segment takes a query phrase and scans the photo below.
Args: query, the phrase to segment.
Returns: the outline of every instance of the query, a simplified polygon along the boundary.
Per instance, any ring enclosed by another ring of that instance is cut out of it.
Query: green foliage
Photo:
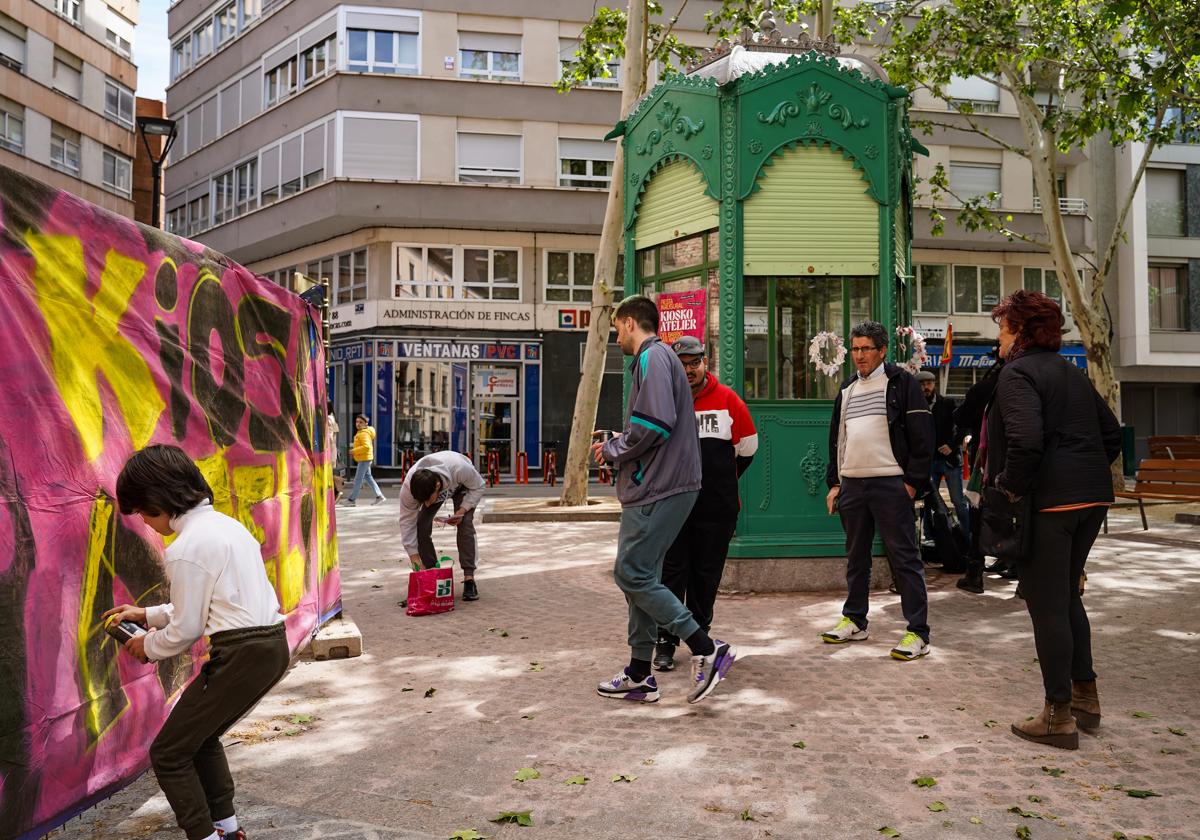
[[[497,823],[515,823],[521,826],[532,826],[533,822],[530,809],[525,811],[505,811],[500,813],[495,817],[489,819],[489,821]]]
[[[1132,717],[1137,718],[1144,719],[1148,719],[1156,717],[1153,713],[1143,711],[1132,711]]]
[[[797,741],[792,744],[793,747],[799,749],[806,749],[806,742],[802,741]]]
[[[749,808],[748,808],[739,813],[739,818],[744,821],[755,821],[755,818],[752,814]]]
[[[913,779],[911,783],[922,788],[929,788],[937,785],[937,781],[932,777],[920,777]]]
[[[560,92],[567,92],[592,80],[613,77],[608,64],[624,60],[627,10],[600,6],[590,21],[585,24],[579,36],[579,45],[571,60],[564,63],[561,77],[556,86]],[[659,61],[662,75],[677,73],[682,66],[697,59],[700,52],[680,41],[673,31],[678,17],[673,15],[667,19],[664,4],[655,0],[647,0],[647,62]],[[622,65],[621,72],[639,72],[641,68],[627,68]]]
[[[902,836],[898,830],[888,826],[882,826],[876,831],[883,836],[890,838],[898,838]]]
[[[1046,766],[1042,766],[1043,772],[1055,778],[1061,777],[1066,771],[1059,768],[1050,767]]]
[[[926,806],[929,811],[934,812],[944,812],[947,810],[947,806],[941,801],[936,801]]]
[[[522,782],[529,780],[535,780],[540,778],[540,773],[537,769],[526,767],[528,768],[521,768],[517,770],[514,777],[515,781]]]

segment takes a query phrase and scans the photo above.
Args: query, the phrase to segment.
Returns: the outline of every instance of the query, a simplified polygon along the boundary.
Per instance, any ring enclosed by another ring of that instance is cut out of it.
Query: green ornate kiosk
[[[735,43],[723,42],[685,75],[671,77],[654,88],[613,134],[624,134],[625,200],[625,288],[653,292],[705,289],[710,368],[747,401],[758,429],[761,448],[741,484],[743,507],[724,583],[736,589],[817,588],[843,584],[844,539],[839,521],[825,512],[827,439],[832,403],[844,374],[828,377],[809,361],[809,344],[818,331],[834,331],[848,344],[849,326],[870,317],[892,329],[911,322],[911,165],[913,150],[924,151],[910,135],[907,91],[881,81],[865,60],[840,57],[832,40],[784,39],[766,14],[757,31],[746,31]]]

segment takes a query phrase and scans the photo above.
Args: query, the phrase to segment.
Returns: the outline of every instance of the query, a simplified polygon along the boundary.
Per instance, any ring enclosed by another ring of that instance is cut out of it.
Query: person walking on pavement
[[[688,609],[661,581],[664,558],[693,506],[702,484],[700,455],[691,390],[680,359],[658,338],[659,311],[650,298],[637,294],[622,301],[613,313],[618,343],[624,355],[634,357],[630,369],[632,380],[624,432],[590,446],[594,461],[618,465],[616,489],[622,507],[614,577],[628,604],[628,642],[632,653],[629,666],[597,686],[602,697],[654,702],[661,696],[650,666],[659,627],[682,639],[692,652],[692,680],[687,702],[695,704],[710,694],[736,660],[736,647],[708,636]]]
[[[332,401],[327,401],[326,436],[326,447],[330,455],[330,467],[332,474],[332,480],[335,492],[334,504],[342,498],[344,487],[344,479],[339,473],[342,460],[338,442],[340,427],[336,419]]]
[[[992,400],[1003,360],[998,359],[983,377],[969,389],[954,413],[955,425],[969,437],[967,452],[969,462],[972,466],[972,478],[965,494],[972,511],[970,521],[970,547],[965,575],[956,582],[956,587],[979,595],[984,592],[984,556],[980,547],[981,522],[979,500],[979,491],[982,481],[978,458],[981,441],[982,424],[986,407]],[[998,358],[998,346],[993,352]]]
[[[460,453],[448,450],[430,454],[416,461],[407,472],[399,494],[401,510],[399,520],[402,542],[414,570],[436,568],[438,560],[432,537],[432,529],[438,512],[447,499],[452,499],[454,511],[443,523],[456,527],[459,562],[464,575],[463,598],[466,602],[478,600],[478,590],[474,579],[477,566],[477,547],[474,513],[483,496],[485,481],[470,460]]]
[[[938,394],[935,373],[922,370],[916,376],[932,415],[934,427],[934,449],[931,471],[931,493],[938,493],[944,477],[961,527],[967,535],[970,530],[969,510],[963,487],[960,451],[963,433],[956,431],[954,416],[956,404],[952,398]],[[930,506],[925,506],[924,517],[927,532],[932,532],[932,512]]]
[[[1006,359],[986,421],[985,488],[998,488],[1011,503],[1030,495],[1029,555],[1021,560],[1021,587],[1032,622],[1045,699],[1040,714],[1011,724],[1012,733],[1023,739],[1059,748],[1078,749],[1078,728],[1098,728],[1101,716],[1092,657],[1090,624],[1078,587],[1086,560],[1114,498],[1110,466],[1121,452],[1122,436],[1119,421],[1084,373],[1059,355],[1064,318],[1059,304],[1040,292],[1020,290],[1001,301],[991,314],[1000,327],[1000,355]]]
[[[690,611],[705,633],[710,630],[716,597],[740,507],[738,480],[751,463],[758,446],[757,432],[747,406],[733,390],[722,384],[709,372],[704,345],[695,336],[684,336],[671,346],[683,366],[693,396],[695,418],[700,441],[702,485],[696,501],[681,530],[666,554],[663,566],[662,581]],[[659,671],[674,670],[674,654],[680,640],[665,628],[660,628],[654,666]]]
[[[895,576],[908,629],[890,655],[899,660],[914,660],[929,654],[928,600],[923,568],[917,544],[912,500],[928,489],[933,442],[933,425],[928,405],[915,378],[902,367],[885,362],[889,334],[879,322],[866,321],[851,328],[851,357],[856,371],[843,385],[834,404],[829,436],[827,479],[827,510],[839,512],[846,537],[848,595],[839,624],[821,635],[827,644],[867,640],[872,543],[878,528]]]
[[[360,414],[355,417],[356,432],[350,453],[356,462],[356,470],[353,485],[345,503],[349,506],[354,506],[364,483],[368,483],[375,495],[374,505],[381,504],[385,499],[384,495],[372,475],[372,465],[375,455],[374,449],[376,434],[365,415]]]

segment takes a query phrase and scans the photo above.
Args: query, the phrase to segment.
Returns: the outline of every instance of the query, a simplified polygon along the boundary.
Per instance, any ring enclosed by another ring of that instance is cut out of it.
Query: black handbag
[[[1027,494],[1014,502],[1001,490],[993,486],[987,486],[982,490],[980,512],[980,548],[983,554],[1007,560],[1020,560],[1027,558],[1030,548],[1032,508],[1032,494]]]

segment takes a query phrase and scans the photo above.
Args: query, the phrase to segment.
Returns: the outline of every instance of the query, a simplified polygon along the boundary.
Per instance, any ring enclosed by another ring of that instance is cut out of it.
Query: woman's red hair
[[[1018,354],[1032,346],[1058,353],[1062,345],[1062,331],[1065,321],[1061,308],[1057,302],[1040,292],[1021,289],[1006,297],[994,307],[991,313],[994,322],[1007,321],[1009,330],[1017,336],[1012,350]]]

